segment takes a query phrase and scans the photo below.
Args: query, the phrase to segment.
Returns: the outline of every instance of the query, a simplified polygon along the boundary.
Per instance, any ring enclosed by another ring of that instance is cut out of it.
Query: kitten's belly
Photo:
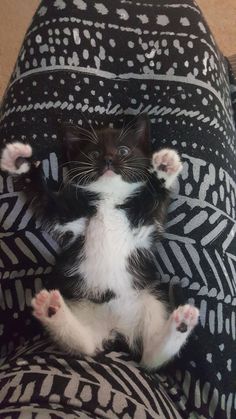
[[[109,288],[118,294],[126,292],[131,288],[131,276],[127,270],[127,259],[136,246],[136,241],[133,233],[131,229],[127,218],[124,212],[114,208],[101,205],[96,215],[90,221],[87,228],[85,236],[84,258],[78,269],[85,279],[88,286],[98,291],[103,291]]]

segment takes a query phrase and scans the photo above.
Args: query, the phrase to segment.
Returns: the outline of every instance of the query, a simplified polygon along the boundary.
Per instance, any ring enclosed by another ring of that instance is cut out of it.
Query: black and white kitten
[[[146,115],[142,115],[122,130],[108,128],[89,132],[81,128],[70,125],[65,126],[63,135],[68,163],[67,176],[62,189],[56,193],[49,190],[42,174],[42,169],[33,163],[33,152],[31,146],[17,142],[6,145],[2,153],[1,162],[1,169],[15,175],[25,173],[32,177],[31,188],[34,192],[34,198],[49,230],[64,237],[64,244],[58,257],[48,290],[44,289],[37,294],[32,302],[33,314],[46,328],[54,340],[69,352],[87,354],[92,356],[103,349],[104,342],[114,339],[117,334],[123,335],[132,351],[138,339],[142,341],[142,355],[141,364],[147,368],[158,368],[177,354],[198,321],[198,309],[189,305],[180,306],[170,314],[166,303],[159,299],[155,290],[155,265],[154,252],[155,244],[161,237],[168,204],[169,190],[182,168],[178,154],[173,150],[165,148],[151,155],[149,125]]]

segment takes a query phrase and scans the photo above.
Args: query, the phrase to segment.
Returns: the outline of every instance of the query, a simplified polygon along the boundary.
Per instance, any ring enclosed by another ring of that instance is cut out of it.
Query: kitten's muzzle
[[[113,158],[111,156],[107,156],[105,157],[104,158],[104,166],[102,172],[102,174],[104,174],[108,172],[113,173],[111,172],[116,173],[117,173],[117,170],[115,168]]]
[[[113,161],[112,157],[108,156],[107,155],[104,159],[105,165],[108,169],[111,169],[113,165]]]
[[[114,171],[114,168],[113,161],[112,157],[108,156],[107,155],[104,159],[105,166],[104,168],[104,172],[108,170],[110,170]]]

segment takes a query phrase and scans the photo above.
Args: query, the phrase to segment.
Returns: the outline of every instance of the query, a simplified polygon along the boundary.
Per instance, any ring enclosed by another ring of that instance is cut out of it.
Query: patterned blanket
[[[40,158],[44,159],[44,171],[52,186],[61,180],[60,147],[57,131],[59,119],[88,127],[90,123],[97,127],[120,122],[124,116],[146,112],[151,116],[153,148],[174,147],[180,152],[184,163],[184,169],[173,193],[164,240],[157,244],[156,257],[157,274],[167,286],[179,283],[187,300],[200,308],[200,322],[190,340],[177,359],[157,373],[145,374],[129,355],[115,347],[96,358],[73,358],[57,350],[43,335],[39,326],[31,316],[30,302],[33,294],[41,288],[44,280],[48,278],[59,246],[51,237],[40,229],[40,224],[11,177],[0,175],[0,327],[1,349],[0,390],[0,418],[7,418],[163,418],[236,418],[235,378],[236,374],[236,245],[235,241],[236,139],[235,120],[232,102],[235,106],[236,87],[227,62],[221,54],[197,6],[194,1],[122,0],[43,0],[28,30],[1,107],[0,144],[17,140],[32,144]]]

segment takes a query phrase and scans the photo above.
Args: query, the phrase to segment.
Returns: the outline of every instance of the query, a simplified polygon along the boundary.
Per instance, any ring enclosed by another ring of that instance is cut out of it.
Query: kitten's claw
[[[14,142],[16,143],[11,143],[7,144],[5,148],[3,149],[0,161],[0,169],[7,172],[11,174],[20,174],[27,173],[30,169],[31,164],[28,160],[32,155],[32,149],[29,144],[25,144],[18,142]]]
[[[42,161],[36,161],[32,163],[34,164],[33,165],[37,168],[40,166],[41,162]]]
[[[182,169],[182,164],[180,158],[178,154],[175,150],[169,149],[163,149],[158,152],[154,153],[152,157],[152,163],[153,167],[156,172],[163,172],[167,175],[178,175]]]
[[[175,309],[171,316],[172,323],[174,327],[178,332],[183,333],[189,332],[195,327],[198,322],[199,316],[199,310],[195,307],[187,304],[183,306],[179,306],[176,310]]]
[[[49,291],[45,290],[41,290],[33,299],[31,303],[33,310],[33,315],[37,318],[42,321],[46,319],[49,319],[54,316],[61,307],[62,303],[62,298],[59,291],[55,290]]]

